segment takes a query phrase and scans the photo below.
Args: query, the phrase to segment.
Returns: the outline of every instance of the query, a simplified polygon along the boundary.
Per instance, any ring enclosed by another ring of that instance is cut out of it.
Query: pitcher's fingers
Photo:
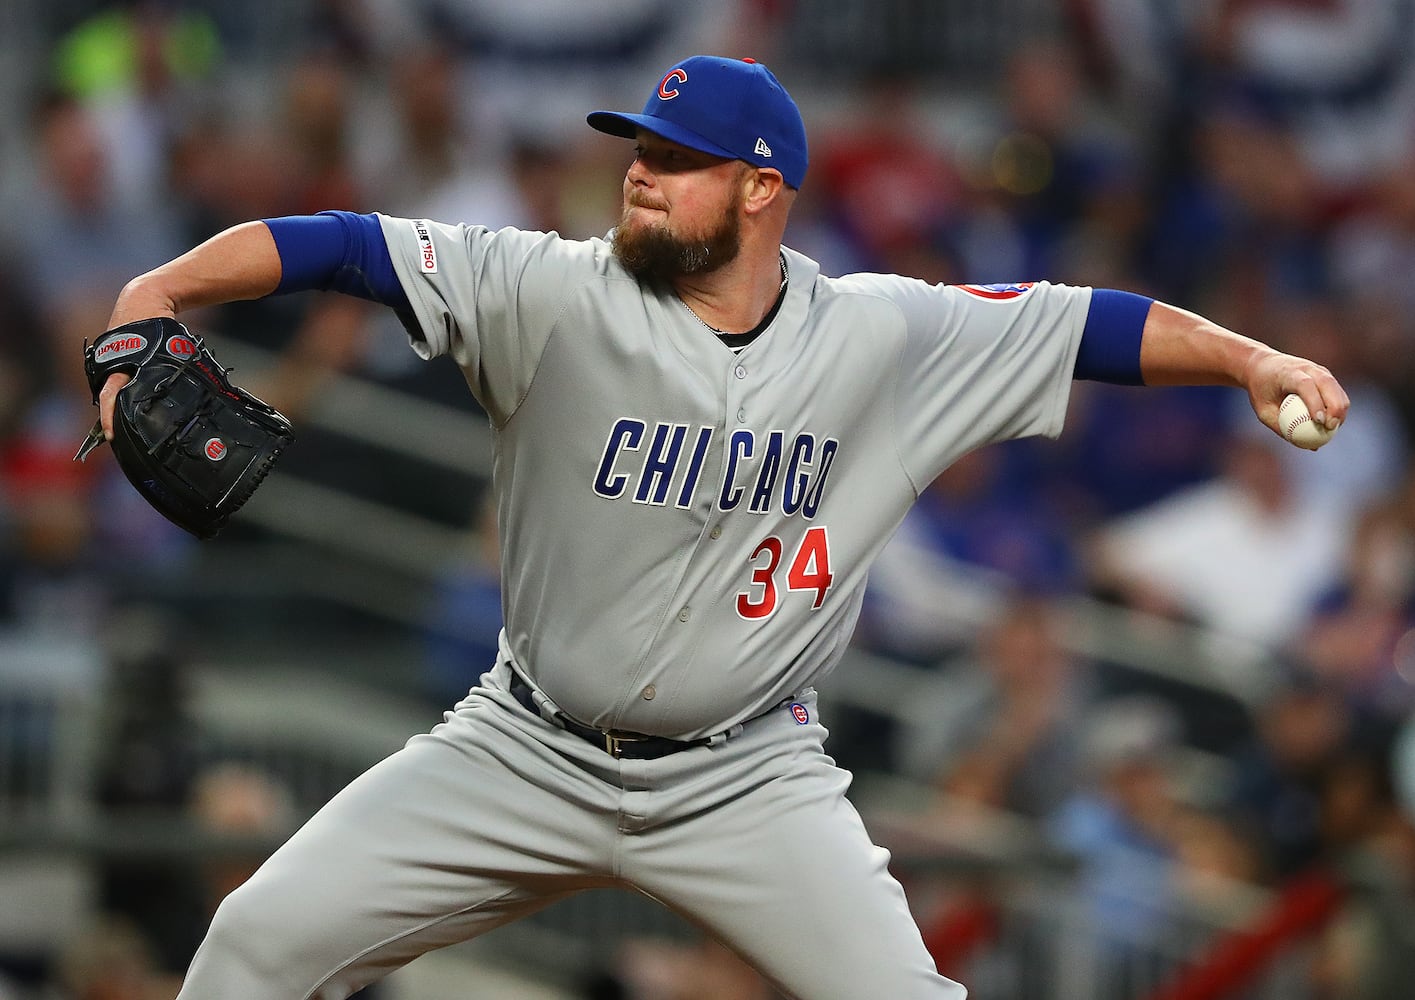
[[[1322,425],[1329,429],[1334,429],[1346,420],[1350,404],[1349,397],[1337,379],[1323,367],[1311,372],[1311,379],[1304,387],[1307,391],[1302,393],[1303,399],[1313,417],[1315,423]],[[1309,394],[1315,398],[1307,398]]]
[[[120,372],[114,372],[106,381],[99,394],[100,418],[106,440],[112,441],[113,436],[113,416],[116,396],[120,389],[130,381],[130,376]]]
[[[1337,379],[1328,372],[1322,372],[1323,377],[1318,377],[1318,385],[1321,390],[1325,415],[1325,423],[1329,430],[1346,421],[1350,405],[1350,400],[1346,392]]]
[[[1349,407],[1349,398],[1337,379],[1324,367],[1307,362],[1302,368],[1285,380],[1289,387],[1288,391],[1296,393],[1302,400],[1315,423],[1333,429],[1345,420]]]

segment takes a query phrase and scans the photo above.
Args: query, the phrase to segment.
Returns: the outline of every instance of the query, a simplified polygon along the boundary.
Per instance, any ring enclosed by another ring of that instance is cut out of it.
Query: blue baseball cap
[[[806,172],[808,157],[804,124],[797,105],[766,66],[751,59],[731,59],[714,56],[693,56],[675,65],[663,77],[640,114],[594,111],[587,116],[587,123],[600,132],[632,139],[639,127],[676,143],[710,154],[779,170],[788,186],[799,188]]]

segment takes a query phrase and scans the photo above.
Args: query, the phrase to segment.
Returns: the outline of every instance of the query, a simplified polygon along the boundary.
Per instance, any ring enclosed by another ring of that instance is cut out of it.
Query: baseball
[[[1295,394],[1288,394],[1280,406],[1279,419],[1280,428],[1285,439],[1298,447],[1315,451],[1331,439],[1336,431],[1315,423],[1301,398]]]

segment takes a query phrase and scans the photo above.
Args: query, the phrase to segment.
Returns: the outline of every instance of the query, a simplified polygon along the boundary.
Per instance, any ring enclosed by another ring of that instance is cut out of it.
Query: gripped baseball
[[[1301,397],[1295,394],[1288,394],[1280,405],[1279,420],[1280,428],[1285,439],[1296,446],[1314,451],[1330,441],[1336,430],[1315,423]]]

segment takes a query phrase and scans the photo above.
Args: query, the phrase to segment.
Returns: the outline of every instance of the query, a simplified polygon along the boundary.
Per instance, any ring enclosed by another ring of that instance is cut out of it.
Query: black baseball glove
[[[85,348],[84,364],[95,405],[104,382],[116,371],[132,376],[116,396],[111,447],[122,470],[139,493],[162,515],[202,540],[216,535],[256,490],[282,451],[294,440],[290,422],[274,408],[231,383],[201,338],[193,336],[175,319],[160,317],[132,322],[107,331]],[[101,424],[96,424],[74,458],[81,461],[104,441]]]

